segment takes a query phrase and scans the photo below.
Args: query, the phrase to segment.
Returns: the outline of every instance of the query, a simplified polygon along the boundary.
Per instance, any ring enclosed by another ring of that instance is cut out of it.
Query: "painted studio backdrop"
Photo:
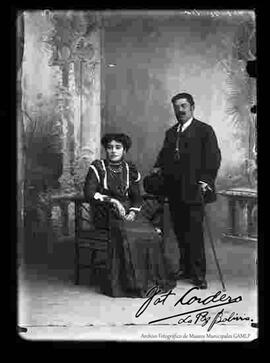
[[[80,193],[90,162],[103,155],[100,142],[101,135],[107,132],[123,132],[132,136],[133,144],[128,157],[135,162],[144,177],[150,172],[163,142],[165,131],[176,122],[170,98],[178,92],[187,92],[194,96],[196,118],[211,125],[216,133],[222,155],[222,161],[217,180],[218,200],[208,207],[215,235],[221,244],[231,239],[257,243],[257,213],[256,198],[257,194],[256,135],[256,76],[248,71],[256,59],[255,13],[251,11],[183,11],[133,12],[53,11],[41,10],[37,11],[25,11],[18,15],[17,57],[18,157],[18,218],[22,236],[18,242],[19,258],[25,262],[30,261],[35,240],[44,241],[44,247],[39,246],[36,257],[46,254],[52,256],[56,250],[57,241],[72,239],[74,234],[74,206],[65,196]],[[169,251],[173,260],[174,244]]]

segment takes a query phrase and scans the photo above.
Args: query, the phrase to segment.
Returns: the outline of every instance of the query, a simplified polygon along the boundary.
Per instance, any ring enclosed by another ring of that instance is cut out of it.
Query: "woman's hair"
[[[129,150],[132,144],[130,137],[128,135],[121,133],[108,133],[103,136],[101,140],[101,143],[105,149],[106,149],[108,145],[111,141],[115,141],[121,143],[122,143],[124,149],[127,151]]]

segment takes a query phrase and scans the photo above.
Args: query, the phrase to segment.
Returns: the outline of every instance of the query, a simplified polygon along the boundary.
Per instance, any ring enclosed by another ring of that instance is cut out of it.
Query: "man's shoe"
[[[193,284],[200,289],[207,289],[207,281],[205,280],[201,280],[195,279],[197,280],[193,280]]]

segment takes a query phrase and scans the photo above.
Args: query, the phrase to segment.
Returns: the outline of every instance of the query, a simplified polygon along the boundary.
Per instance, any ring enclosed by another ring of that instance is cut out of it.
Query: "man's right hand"
[[[157,167],[155,168],[153,168],[151,173],[154,174],[160,174],[161,172],[161,168]]]

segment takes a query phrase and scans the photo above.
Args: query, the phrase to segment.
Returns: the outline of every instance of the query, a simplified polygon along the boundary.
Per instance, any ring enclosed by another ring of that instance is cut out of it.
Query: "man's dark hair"
[[[192,96],[193,95],[191,95],[187,93],[180,93],[178,94],[173,97],[172,96],[171,102],[174,103],[179,99],[183,98],[187,99],[191,106],[194,106],[194,100]]]
[[[121,143],[122,143],[124,149],[127,151],[129,150],[132,144],[131,138],[127,135],[122,133],[108,133],[103,136],[101,140],[101,143],[105,149],[106,149],[108,145],[111,141],[115,141]]]

